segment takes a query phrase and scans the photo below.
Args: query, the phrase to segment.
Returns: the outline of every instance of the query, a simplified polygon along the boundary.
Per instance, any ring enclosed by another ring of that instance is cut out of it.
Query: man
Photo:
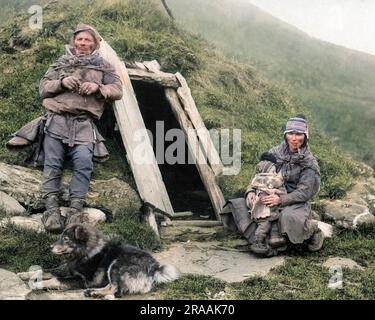
[[[79,24],[73,34],[71,47],[67,47],[67,52],[52,65],[41,80],[39,90],[47,116],[44,130],[45,134],[43,145],[45,156],[43,174],[42,194],[46,202],[46,210],[43,215],[43,222],[46,229],[51,232],[61,232],[66,225],[77,222],[81,222],[83,205],[88,190],[93,168],[93,159],[94,149],[101,140],[93,121],[100,118],[104,110],[105,101],[119,100],[122,96],[122,84],[113,67],[99,55],[100,37],[95,29],[89,25]],[[61,215],[58,200],[65,156],[70,156],[73,166],[73,176],[69,187],[70,209],[64,220]]]

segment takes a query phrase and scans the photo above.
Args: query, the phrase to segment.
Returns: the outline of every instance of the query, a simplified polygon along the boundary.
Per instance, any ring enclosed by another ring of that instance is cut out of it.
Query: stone
[[[101,210],[93,208],[84,208],[83,210],[85,218],[85,221],[94,226],[95,226],[106,221],[106,215]],[[61,215],[65,217],[67,212],[70,209],[67,207],[60,207]]]
[[[322,232],[325,238],[331,238],[333,235],[333,226],[327,223],[321,221],[317,221],[318,225],[318,227]]]
[[[375,217],[371,213],[367,212],[364,213],[357,216],[353,219],[353,227],[356,228],[360,225],[367,223],[371,224],[375,224]]]
[[[31,291],[23,281],[14,273],[4,269],[0,269],[0,300],[25,300],[27,296]]]
[[[4,192],[0,190],[0,211],[4,213],[8,216],[13,216],[22,215],[26,213],[26,209],[22,206],[21,206],[19,202]]]
[[[0,226],[3,226],[9,223],[12,223],[22,228],[31,230],[35,231],[39,233],[44,231],[44,227],[41,218],[42,218],[42,214],[33,214],[35,215],[27,216],[16,216],[9,218],[5,218],[0,221]]]
[[[26,168],[21,166],[10,165],[0,162],[0,191],[4,192],[25,206],[37,209],[43,208],[43,205],[41,201],[40,187],[42,182],[42,172],[38,170]]]
[[[35,214],[28,216],[16,216],[8,218],[5,218],[0,221],[0,226],[4,226],[8,223],[12,223],[22,228],[23,228],[35,231],[39,233],[45,231],[42,221],[42,214]],[[100,210],[93,208],[84,208],[84,212],[88,223],[95,226],[106,221],[106,215]],[[62,216],[64,216],[69,208],[65,207],[60,208]]]
[[[171,264],[177,267],[182,274],[190,274],[211,276],[226,282],[230,283],[243,281],[251,277],[258,276],[265,276],[274,268],[284,264],[286,258],[279,256],[268,258],[260,258],[248,252],[244,252],[237,250],[224,250],[217,248],[218,242],[202,242],[190,241],[183,243],[174,243],[165,251],[159,253],[155,253],[154,257],[163,264]]]
[[[348,202],[360,204],[369,207],[371,213],[375,214],[375,178],[370,175],[366,177],[362,177],[357,180],[353,186],[347,193],[347,194],[343,200]]]
[[[33,169],[20,166],[10,165],[0,162],[0,191],[2,191],[16,200],[25,207],[29,207],[35,210],[44,211],[44,202],[42,199],[40,189],[43,179],[41,170]],[[90,183],[90,191],[87,196],[86,203],[88,207],[99,207],[109,210],[114,215],[124,209],[137,210],[141,207],[141,201],[136,191],[127,183],[117,178],[113,178],[108,180],[92,180]],[[62,188],[60,198],[67,206],[69,199],[69,183],[71,179],[71,172],[65,169],[62,184]]]
[[[321,265],[327,268],[336,268],[334,267],[348,268],[354,270],[361,270],[361,271],[365,270],[364,268],[351,259],[347,258],[337,257],[333,257],[328,259]]]
[[[324,205],[324,210],[323,217],[327,220],[332,221],[338,226],[346,228],[355,228],[359,225],[366,222],[366,223],[375,221],[374,216],[369,212],[369,208],[364,205],[353,203],[341,200],[337,200],[331,201],[324,200],[320,202]]]

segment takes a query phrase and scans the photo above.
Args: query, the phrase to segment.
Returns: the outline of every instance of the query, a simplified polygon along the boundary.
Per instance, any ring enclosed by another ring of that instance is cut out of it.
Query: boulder
[[[364,269],[363,267],[358,264],[354,261],[348,258],[337,257],[334,257],[327,259],[322,265],[327,268],[333,268],[337,267],[346,268],[363,271]]]
[[[318,225],[318,227],[322,232],[323,233],[325,238],[331,238],[333,235],[333,226],[327,223],[321,221],[317,221]]]
[[[41,201],[40,188],[42,181],[42,172],[38,170],[31,169],[20,166],[10,165],[0,162],[0,191],[4,192],[25,206],[38,209],[44,207]]]
[[[86,222],[92,225],[95,226],[106,221],[106,216],[104,212],[100,210],[93,208],[84,208],[83,210],[84,214],[84,218]],[[67,207],[60,207],[61,213],[61,215],[65,217],[67,212],[70,209]]]
[[[369,209],[370,213],[375,214],[375,178],[370,176],[369,177],[363,178],[358,179],[351,189],[347,194],[343,200],[351,203],[355,203],[367,206]]]
[[[5,218],[0,221],[0,226],[4,226],[9,223],[15,224],[15,225],[25,229],[27,229],[35,231],[39,233],[44,231],[44,228],[41,220],[42,214],[33,214],[35,215],[27,216],[16,216],[8,218]]]
[[[19,202],[13,198],[2,191],[0,191],[0,212],[4,213],[8,216],[13,216],[22,215],[26,213],[26,209],[22,206],[21,206]]]
[[[16,216],[8,218],[5,218],[0,221],[0,226],[4,226],[8,223],[12,223],[22,228],[33,230],[39,233],[44,231],[44,227],[42,221],[42,214],[35,214],[28,216]],[[85,220],[88,223],[95,226],[106,221],[106,215],[100,210],[93,208],[84,208]],[[64,207],[60,207],[62,216],[65,216],[67,211],[70,208]]]
[[[15,273],[2,269],[0,269],[0,300],[25,300],[27,296],[31,291],[27,286]]]
[[[324,219],[334,222],[338,226],[346,228],[355,228],[359,225],[363,223],[375,223],[375,217],[369,212],[369,208],[367,206],[346,201],[341,200],[337,200],[331,201],[324,200],[320,202],[324,207],[324,212],[322,215]]]
[[[35,210],[44,211],[44,202],[41,197],[40,189],[43,179],[41,170],[27,168],[20,166],[10,165],[0,162],[0,191],[2,191],[16,200],[24,206],[29,207]],[[87,196],[86,202],[88,207],[97,207],[109,210],[114,214],[126,208],[139,209],[141,205],[140,199],[136,191],[127,183],[117,178],[113,178],[108,180],[92,180],[90,183],[90,191]],[[71,173],[65,169],[62,183],[61,200],[67,202],[69,199],[69,183],[71,179]]]
[[[188,241],[183,243],[179,242],[173,244],[165,251],[154,254],[155,258],[163,264],[171,264],[177,267],[182,274],[190,274],[211,276],[229,283],[240,282],[255,276],[265,277],[273,268],[283,265],[285,261],[284,257],[280,256],[264,259],[256,256],[248,252],[244,252],[237,250],[222,249],[218,246],[218,242],[213,242],[209,241],[205,242]]]

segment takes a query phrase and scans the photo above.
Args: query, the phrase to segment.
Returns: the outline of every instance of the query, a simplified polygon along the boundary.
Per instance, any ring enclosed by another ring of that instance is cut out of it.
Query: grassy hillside
[[[212,1],[196,0],[189,1],[177,0],[169,0],[168,2],[178,22],[188,29],[203,36],[225,51],[228,57],[233,57],[237,60],[254,65],[269,78],[286,86],[292,94],[302,99],[304,105],[310,108],[319,127],[336,139],[338,143],[357,157],[375,167],[375,142],[374,138],[375,110],[375,56],[333,45],[313,38],[293,27],[267,14],[244,0],[216,0]]]
[[[73,28],[80,21],[96,25],[99,31],[125,61],[157,59],[161,63],[163,70],[171,72],[181,71],[187,78],[191,86],[197,105],[208,128],[238,128],[242,130],[242,169],[239,175],[228,177],[223,177],[220,182],[227,197],[241,195],[254,171],[254,165],[262,152],[281,141],[281,128],[288,117],[297,113],[309,114],[300,103],[292,98],[283,90],[262,79],[252,67],[230,62],[202,40],[180,30],[158,10],[159,1],[124,1],[120,4],[116,4],[99,7],[96,1],[92,1],[89,8],[82,9],[88,1],[79,2],[61,1],[45,10],[43,29],[32,30],[27,27],[28,15],[19,16],[3,25],[0,40],[1,65],[0,92],[2,97],[0,101],[0,159],[10,162],[15,161],[14,156],[8,153],[4,145],[9,136],[25,123],[43,112],[38,95],[38,84],[49,64],[63,53],[63,47],[68,41]],[[318,133],[312,121],[312,137],[311,144],[318,157],[322,167],[323,179],[322,196],[336,197],[340,195],[350,186],[353,176],[352,163],[324,137]]]

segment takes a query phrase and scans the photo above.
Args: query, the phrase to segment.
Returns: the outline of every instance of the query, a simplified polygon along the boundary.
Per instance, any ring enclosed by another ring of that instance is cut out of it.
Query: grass
[[[162,286],[160,295],[162,299],[205,299],[255,300],[373,300],[375,296],[375,241],[372,224],[357,232],[347,231],[326,241],[322,250],[313,254],[298,248],[285,255],[286,263],[274,269],[265,277],[252,277],[240,283],[229,284],[211,277],[201,276],[185,275],[180,279],[170,284]],[[351,258],[365,268],[364,271],[342,268],[342,277],[343,283],[342,288],[332,289],[328,286],[330,282],[335,282],[335,275],[332,270],[321,266],[325,260],[334,256]]]

